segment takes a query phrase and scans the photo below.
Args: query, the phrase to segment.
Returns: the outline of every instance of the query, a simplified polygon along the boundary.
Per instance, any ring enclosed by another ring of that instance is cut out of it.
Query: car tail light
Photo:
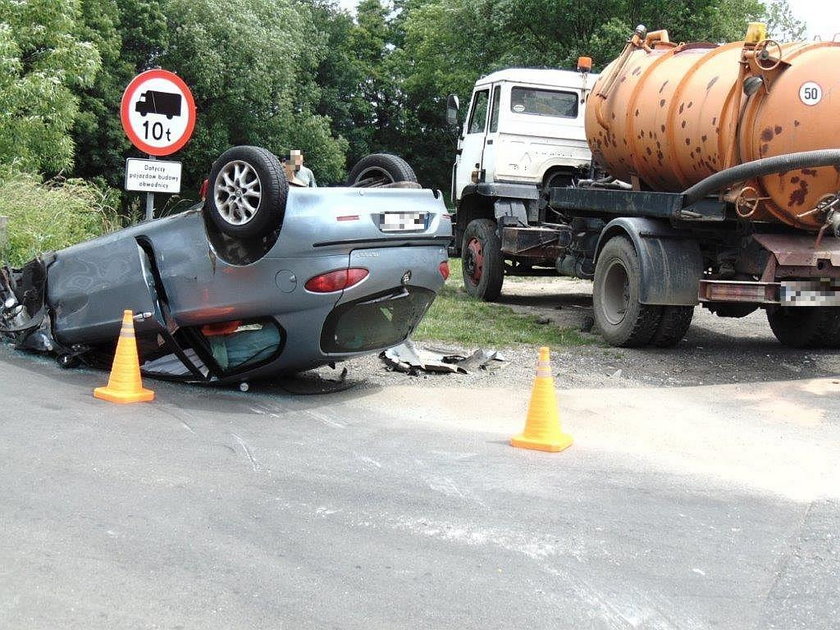
[[[348,288],[362,281],[369,273],[368,269],[360,268],[348,268],[334,271],[316,276],[309,279],[305,284],[305,289],[312,292],[319,293],[326,293],[338,291]]]
[[[209,186],[209,180],[205,178],[202,183],[199,192],[199,196],[201,200],[206,200],[207,193]]]
[[[448,279],[450,275],[450,269],[447,261],[442,261],[439,265],[439,271],[444,280]]]

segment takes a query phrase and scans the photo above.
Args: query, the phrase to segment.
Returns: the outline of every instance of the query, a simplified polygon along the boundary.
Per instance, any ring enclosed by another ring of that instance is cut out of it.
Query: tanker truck
[[[508,70],[508,76],[487,77],[477,84],[463,129],[453,175],[453,195],[456,204],[454,248],[461,254],[466,292],[488,301],[498,298],[505,275],[550,272],[592,280],[595,324],[608,343],[622,347],[673,346],[685,335],[697,304],[721,317],[742,317],[762,308],[778,341],[791,347],[840,347],[840,73],[840,42],[780,43],[767,39],[764,25],[751,23],[744,42],[672,44],[666,31],[649,32],[639,25],[619,57],[587,82],[585,62],[573,91],[578,96],[573,119],[581,125],[592,158],[583,160],[573,132],[565,150],[539,151],[540,142],[505,120],[525,111],[513,99],[518,81],[531,78]],[[489,163],[503,151],[498,138],[506,133],[508,144],[530,145],[518,167]],[[477,159],[465,149],[477,131],[484,140]],[[521,177],[534,163],[549,164],[548,171]],[[457,99],[449,97],[448,119],[457,117]],[[481,106],[491,113],[476,124]],[[546,115],[542,123],[549,126],[557,116]]]

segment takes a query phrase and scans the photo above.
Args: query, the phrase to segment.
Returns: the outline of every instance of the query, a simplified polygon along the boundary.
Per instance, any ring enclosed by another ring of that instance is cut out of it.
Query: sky
[[[791,10],[795,17],[806,23],[808,39],[818,35],[824,40],[831,40],[835,33],[840,34],[840,3],[835,0],[788,0]]]

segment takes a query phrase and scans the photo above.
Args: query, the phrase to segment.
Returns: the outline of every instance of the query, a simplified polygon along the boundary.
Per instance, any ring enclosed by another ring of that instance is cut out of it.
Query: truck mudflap
[[[596,261],[603,247],[609,239],[619,236],[629,238],[639,256],[641,280],[639,301],[643,304],[656,305],[691,306],[698,304],[698,289],[703,270],[703,261],[698,243],[682,232],[673,228],[664,221],[645,218],[623,217],[611,220],[601,233],[596,250]]]

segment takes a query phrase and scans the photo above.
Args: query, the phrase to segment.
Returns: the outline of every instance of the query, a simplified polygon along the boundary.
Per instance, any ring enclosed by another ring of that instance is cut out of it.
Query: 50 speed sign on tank
[[[144,72],[134,78],[124,92],[121,104],[121,120],[124,130],[134,146],[144,152],[154,156],[163,156],[172,154],[182,148],[190,138],[195,124],[195,105],[191,92],[182,79],[173,73],[165,70],[156,69]]]

